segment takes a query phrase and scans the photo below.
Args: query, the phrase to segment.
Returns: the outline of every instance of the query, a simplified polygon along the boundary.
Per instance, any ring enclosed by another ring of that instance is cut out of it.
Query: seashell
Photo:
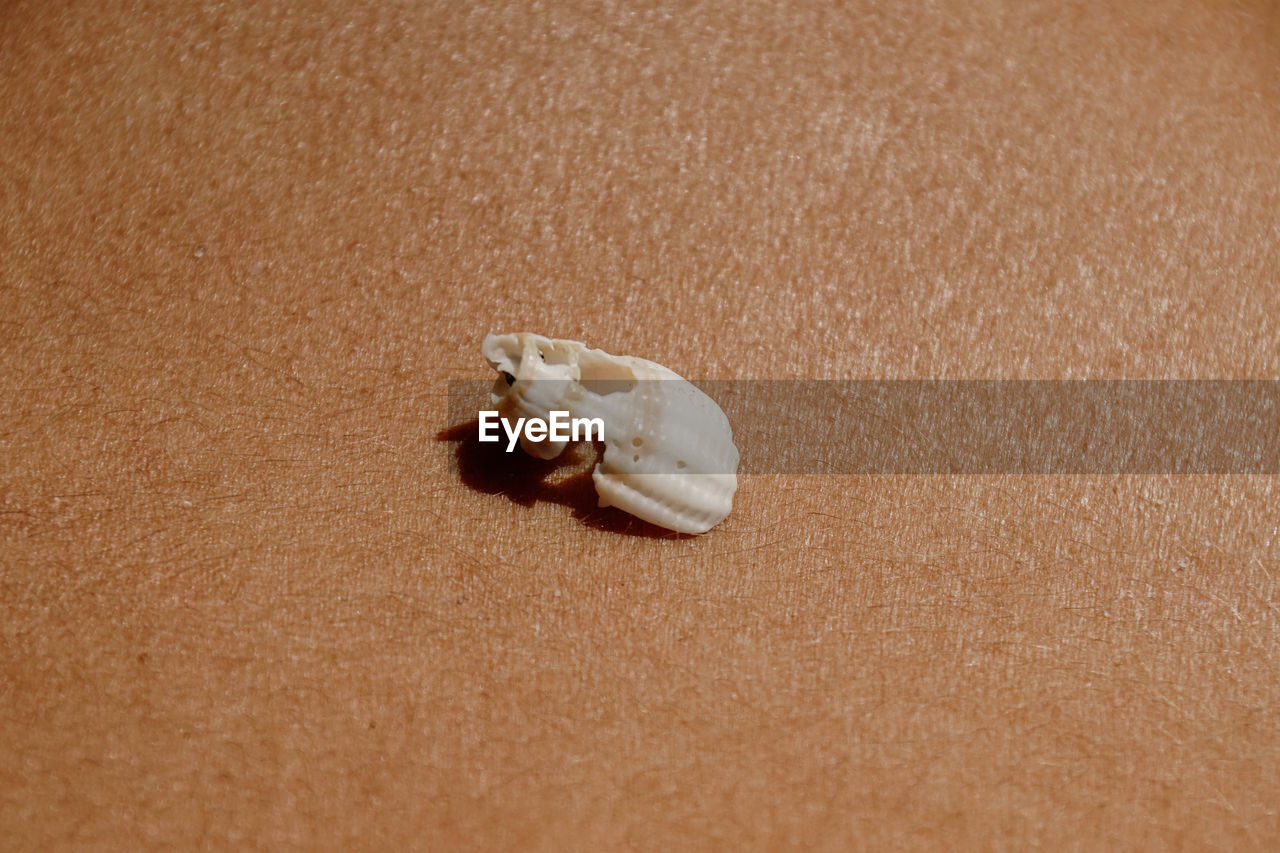
[[[591,474],[602,507],[612,506],[657,525],[684,533],[704,533],[729,515],[737,485],[738,453],[727,416],[710,397],[670,369],[641,358],[612,355],[573,340],[550,339],[530,332],[487,336],[482,345],[482,353],[499,374],[490,399],[508,426],[520,418],[549,419],[551,411],[567,411],[575,418],[598,418],[602,421],[605,451]],[[568,441],[532,441],[522,434],[520,447],[533,456],[551,460],[563,451]]]

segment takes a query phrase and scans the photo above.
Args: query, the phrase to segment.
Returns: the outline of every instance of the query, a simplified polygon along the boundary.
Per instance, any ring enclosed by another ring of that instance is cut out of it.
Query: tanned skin
[[[599,508],[582,473],[485,450],[449,411],[448,380],[491,378],[478,353],[485,332],[527,330],[655,360],[691,378],[1277,378],[1280,362],[1280,11],[1268,2],[655,3],[133,3],[12,0],[0,6],[0,843],[18,849],[1260,849],[1280,838],[1280,510],[1273,476],[744,476],[731,516],[705,537],[674,537]]]

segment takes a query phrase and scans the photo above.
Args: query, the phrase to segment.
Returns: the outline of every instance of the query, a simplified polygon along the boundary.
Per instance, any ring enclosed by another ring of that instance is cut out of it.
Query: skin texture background
[[[673,539],[600,510],[582,479],[524,464],[510,473],[469,452],[447,415],[447,380],[486,377],[478,346],[485,332],[529,330],[656,360],[691,378],[1276,378],[1280,360],[1280,14],[1265,2],[649,3],[107,3],[0,4],[0,833],[4,846],[507,849],[1266,848],[1280,835],[1280,546],[1274,477],[760,477],[743,479],[733,515],[706,537]]]

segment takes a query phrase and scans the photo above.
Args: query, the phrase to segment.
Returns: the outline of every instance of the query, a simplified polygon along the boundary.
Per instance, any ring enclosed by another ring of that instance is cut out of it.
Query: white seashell
[[[704,533],[725,518],[731,510],[739,458],[728,419],[712,399],[673,371],[645,359],[608,354],[575,341],[554,339],[528,333],[486,336],[481,352],[499,374],[490,397],[500,416],[509,423],[521,417],[548,419],[551,411],[569,411],[574,418],[599,418],[603,421],[605,451],[592,474],[601,507],[614,506],[653,524],[684,533]],[[531,441],[521,436],[521,448],[538,458],[551,459],[563,451],[567,441]]]

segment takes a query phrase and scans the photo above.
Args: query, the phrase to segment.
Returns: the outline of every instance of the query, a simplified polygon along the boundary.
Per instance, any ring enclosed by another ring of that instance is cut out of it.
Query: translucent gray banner
[[[729,419],[741,457],[740,474],[1280,474],[1280,381],[1270,380],[925,380],[840,381],[836,380],[712,380],[693,383],[719,404]],[[449,426],[441,435],[455,441],[475,440],[478,411],[493,408],[488,399],[492,382],[452,381],[449,385]],[[594,391],[635,394],[645,383],[621,383]],[[504,453],[503,446],[484,444],[484,452]]]

